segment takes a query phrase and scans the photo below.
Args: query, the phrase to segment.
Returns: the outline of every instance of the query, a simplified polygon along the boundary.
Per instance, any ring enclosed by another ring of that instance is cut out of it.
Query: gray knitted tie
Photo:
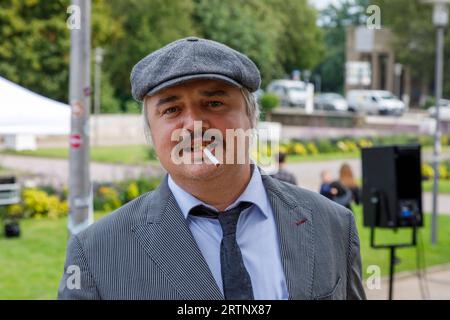
[[[245,267],[240,249],[236,240],[236,228],[239,216],[241,212],[253,204],[249,202],[242,202],[236,207],[222,212],[218,212],[201,205],[197,206],[191,209],[190,214],[197,216],[213,218],[218,219],[222,228],[223,236],[221,243],[221,250],[220,254],[221,260],[221,270],[225,300],[254,300],[251,279],[248,272]]]

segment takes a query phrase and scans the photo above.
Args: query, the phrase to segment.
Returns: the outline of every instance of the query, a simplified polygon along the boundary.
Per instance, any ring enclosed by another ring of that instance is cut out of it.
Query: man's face
[[[246,111],[246,104],[241,90],[222,81],[210,80],[196,80],[165,89],[152,96],[146,98],[147,116],[150,126],[152,138],[156,152],[163,167],[174,177],[197,180],[207,180],[218,176],[228,170],[233,170],[236,165],[230,164],[215,166],[204,161],[199,164],[194,164],[194,159],[202,156],[204,152],[188,149],[181,150],[180,156],[185,156],[191,160],[191,164],[181,163],[174,163],[172,151],[179,144],[178,140],[173,141],[172,136],[174,132],[182,130],[191,133],[192,145],[202,137],[194,137],[194,122],[201,121],[201,131],[204,132],[209,129],[217,129],[223,137],[223,159],[225,163],[227,152],[235,151],[240,148],[235,141],[234,148],[227,149],[226,134],[226,129],[241,129],[245,131],[251,128],[251,123]],[[207,141],[202,145],[208,145],[211,141]]]

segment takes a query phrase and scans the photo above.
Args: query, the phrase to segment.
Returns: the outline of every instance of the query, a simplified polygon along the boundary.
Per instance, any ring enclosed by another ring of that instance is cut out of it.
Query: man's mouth
[[[193,140],[190,146],[187,146],[181,150],[185,151],[183,152],[189,152],[194,153],[203,151],[203,149],[207,148],[212,152],[217,147],[218,143],[216,142],[214,137],[212,137],[211,141],[197,140]]]
[[[219,160],[215,156],[216,151],[215,149],[219,143],[211,141],[195,141],[189,146],[184,147],[181,151],[180,157],[187,154],[196,159],[201,159],[205,162],[207,158],[210,162],[216,166],[220,165]]]
[[[203,151],[203,149],[207,148],[211,150],[213,150],[217,145],[218,144],[204,143],[200,145],[198,144],[193,144],[182,149],[185,152],[196,152]]]

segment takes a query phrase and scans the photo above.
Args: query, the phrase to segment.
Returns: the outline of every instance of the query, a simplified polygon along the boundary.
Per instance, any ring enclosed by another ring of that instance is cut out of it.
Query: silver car
[[[280,99],[281,105],[284,106],[296,107],[297,106],[304,107],[306,102],[307,96],[307,86],[305,82],[294,80],[286,80],[273,80],[267,87],[267,91],[276,94]]]

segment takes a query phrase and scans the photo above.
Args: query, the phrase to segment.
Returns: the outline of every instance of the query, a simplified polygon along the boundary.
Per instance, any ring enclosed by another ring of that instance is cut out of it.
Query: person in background
[[[347,205],[345,206],[350,209],[351,209],[351,203],[354,202],[358,205],[360,202],[361,195],[361,191],[359,186],[358,183],[354,177],[353,171],[348,163],[344,163],[341,167],[339,173],[339,181],[342,186],[350,190],[351,192],[351,199]]]
[[[328,198],[329,199],[333,200],[333,197],[337,194],[337,190],[336,189],[331,187],[331,183],[333,182],[333,177],[332,179],[331,171],[327,169],[328,170],[323,170],[321,173],[321,179],[320,194]]]
[[[286,154],[282,152],[281,151],[278,155],[278,159],[279,167],[278,171],[276,174],[272,175],[272,177],[285,182],[295,185],[297,185],[296,177],[291,173],[285,170],[286,156]]]
[[[345,186],[338,180],[333,181],[333,178],[330,170],[325,170],[321,172],[321,181],[320,194],[337,203],[351,210],[352,194],[351,190]]]

